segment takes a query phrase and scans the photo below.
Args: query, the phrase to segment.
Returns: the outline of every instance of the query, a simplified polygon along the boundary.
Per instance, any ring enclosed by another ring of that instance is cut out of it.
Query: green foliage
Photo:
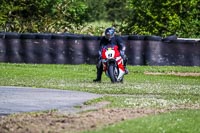
[[[96,28],[93,24],[96,20],[97,22],[102,21],[112,23],[110,26],[114,26],[118,29],[120,33],[125,34],[139,34],[150,35],[167,36],[172,34],[176,34],[181,37],[200,37],[200,20],[199,16],[200,12],[200,0],[178,0],[176,1],[166,0],[101,0],[103,1],[96,0],[26,0],[0,0],[0,31],[17,32],[50,32],[54,33],[63,32],[67,32],[98,35],[103,30],[99,24]]]
[[[86,11],[87,7],[84,2],[83,0],[63,0],[62,2],[57,5],[56,4],[56,9],[57,9],[55,14],[53,15],[59,15],[59,19],[62,19],[63,17],[63,20],[68,22],[70,23],[81,24],[87,19],[84,17],[88,17],[86,15]],[[58,19],[57,21],[59,21]]]
[[[39,23],[41,22],[45,19],[42,18],[48,16],[47,14],[52,12],[51,11],[52,7],[55,0],[28,0],[30,1],[20,0],[15,1],[9,0],[2,0],[0,4],[1,4],[0,11],[0,24],[1,28],[0,30],[14,32],[12,31],[19,32],[28,31],[33,32],[37,32],[37,30],[43,25]]]
[[[126,7],[126,0],[107,0],[109,1],[105,4],[107,11],[107,20],[114,22],[115,21],[122,21],[123,19],[128,17],[128,10],[124,7]]]
[[[88,14],[89,17],[88,22],[92,22],[96,21],[105,20],[107,16],[107,14],[105,4],[107,0],[86,0],[88,8],[87,10]]]
[[[17,32],[65,32],[74,27],[74,26],[81,25],[85,20],[87,7],[82,0],[64,0],[60,1],[56,0],[31,0],[27,1],[23,0],[11,1],[7,1],[3,0],[0,4],[1,4],[0,13],[0,26],[1,26],[0,30],[6,31]]]
[[[86,0],[88,7],[88,12],[89,16],[90,16],[88,21],[90,22],[103,20],[105,21],[109,21],[113,22],[118,21],[122,21],[126,16],[127,18],[127,10],[125,8],[126,4],[126,0],[100,0],[102,1],[96,0]]]
[[[141,34],[155,35],[166,36],[172,34],[177,34],[183,37],[199,36],[199,33],[197,29],[199,29],[199,17],[198,15],[200,12],[198,5],[199,1],[189,0],[181,0],[175,1],[167,0],[149,0],[141,1],[133,0],[129,0],[128,2],[128,6],[131,10],[132,12],[131,17],[126,18],[125,22],[126,26],[125,25],[124,29],[126,33]]]

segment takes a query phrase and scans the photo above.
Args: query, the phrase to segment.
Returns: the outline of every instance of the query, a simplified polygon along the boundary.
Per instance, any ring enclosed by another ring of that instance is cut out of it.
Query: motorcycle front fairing
[[[103,65],[103,69],[108,77],[110,77],[110,76],[107,70],[110,69],[108,67],[112,64],[114,64],[115,67],[118,68],[117,70],[119,69],[117,63],[115,59],[107,59],[102,61],[105,63]],[[120,73],[119,72],[119,71],[116,72]]]
[[[113,45],[110,45],[103,47],[101,52],[102,54],[102,59],[115,59],[115,58],[120,56],[120,51],[119,53],[118,46],[117,45],[111,46]]]
[[[125,72],[123,64],[123,60],[121,56],[120,55],[120,51],[119,53],[118,46],[116,45],[114,46],[107,46],[102,49],[102,57],[103,69],[108,77],[110,77],[109,73],[108,72],[108,67],[112,64],[113,66],[113,63],[116,69],[117,67],[117,70],[115,70],[118,75],[117,74],[116,80],[119,81],[123,79],[123,74],[124,76]]]

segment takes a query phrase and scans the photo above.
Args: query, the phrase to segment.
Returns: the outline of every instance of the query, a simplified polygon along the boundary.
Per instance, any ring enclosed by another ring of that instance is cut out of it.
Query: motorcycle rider
[[[128,69],[126,68],[126,64],[128,59],[125,54],[125,50],[126,48],[124,42],[120,36],[115,35],[115,29],[111,27],[110,27],[106,29],[104,35],[101,39],[100,42],[99,55],[98,62],[96,66],[97,70],[97,78],[92,81],[97,82],[101,82],[101,78],[103,71],[103,65],[101,61],[101,50],[104,46],[109,45],[117,45],[119,49],[121,57],[123,58],[125,70],[125,74],[128,74]]]

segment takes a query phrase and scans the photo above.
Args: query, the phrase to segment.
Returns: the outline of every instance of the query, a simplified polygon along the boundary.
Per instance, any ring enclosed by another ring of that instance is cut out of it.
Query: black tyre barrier
[[[172,36],[168,36],[162,39],[163,42],[168,42],[172,41],[177,40],[177,36],[175,35],[170,35]]]
[[[34,54],[36,57],[36,63],[45,64],[49,64],[53,63],[52,58],[53,49],[51,47],[51,40],[52,34],[44,33],[38,33],[40,34],[36,34],[36,38],[34,42]]]
[[[163,58],[160,58],[162,53],[161,50],[161,39],[163,39],[159,36],[145,36],[144,41],[145,39],[144,43],[145,47],[144,54],[145,61],[144,65],[161,65],[162,59]]]
[[[0,32],[0,38],[3,39],[5,38],[5,32]]]
[[[143,61],[145,60],[144,55],[144,36],[136,35],[133,35],[129,36],[127,41],[126,43],[127,47],[126,52],[128,59],[128,64],[133,65],[144,65],[145,62]]]
[[[23,51],[24,55],[23,57],[24,63],[37,63],[37,59],[35,54],[34,51],[35,46],[34,42],[36,37],[36,34],[32,33],[22,33],[20,39],[21,37],[21,42],[22,46],[24,53]]]
[[[99,49],[100,37],[96,36],[83,36],[83,40],[85,49],[84,51],[85,55],[85,63],[90,64],[95,64],[97,63],[98,55],[99,57],[98,51]]]
[[[4,33],[0,32],[0,62],[21,63],[41,63],[48,64],[52,63],[59,64],[96,64],[97,59],[98,55],[99,42],[101,37],[93,36],[80,35],[64,34],[49,34],[41,33],[37,34],[33,33],[25,33],[21,34],[15,33]],[[170,65],[193,66],[200,66],[200,41],[196,39],[197,40],[183,40],[179,39],[175,36],[170,36],[163,39],[158,36],[149,36],[133,35],[128,36],[121,36],[127,46],[126,53],[129,59],[127,64],[134,65]]]
[[[200,48],[200,45],[197,44],[197,42],[193,41],[177,40],[175,40],[170,42],[166,42],[156,43],[152,44],[150,49],[151,55],[149,59],[148,57],[148,61],[152,61],[148,64],[150,65],[169,66],[178,66],[176,65],[185,66],[199,66],[200,64],[200,53],[198,52]]]
[[[6,60],[6,52],[5,39],[5,33],[0,33],[0,62],[5,62]]]
[[[172,57],[176,59],[174,59],[168,58],[168,59],[170,63],[173,62],[172,66],[173,65],[190,66],[200,66],[200,51],[199,53],[200,48],[200,44],[194,40],[175,40],[171,42],[171,45],[176,46],[174,51],[175,52],[170,54],[174,56]],[[170,49],[173,50],[173,47]]]
[[[127,43],[129,36],[127,35],[122,35],[121,37],[124,42]]]
[[[7,59],[6,57],[5,62],[18,63],[22,63],[23,61],[22,57],[23,55],[23,51],[21,47],[21,43],[20,36],[22,34],[14,33],[5,33],[5,39],[6,51],[6,55]]]
[[[147,36],[141,35],[130,35],[129,37],[128,35],[128,40],[145,40],[145,37]]]
[[[66,41],[68,48],[68,56],[69,64],[84,64],[85,62],[84,47],[83,43],[82,36],[74,35],[68,35]]]
[[[67,34],[53,34],[52,37],[52,46],[51,48],[53,49],[52,54],[53,56],[52,57],[53,63],[58,64],[69,64],[68,55],[69,57],[68,52],[68,48],[66,40],[67,38]]]
[[[162,37],[158,36],[144,36],[144,40],[149,41],[161,41],[162,39]]]

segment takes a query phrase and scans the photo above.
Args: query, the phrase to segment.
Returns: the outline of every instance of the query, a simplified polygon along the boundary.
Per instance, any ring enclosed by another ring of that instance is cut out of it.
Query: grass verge
[[[148,116],[131,120],[130,120],[116,124],[113,125],[106,128],[94,131],[87,131],[83,133],[184,133],[195,133],[200,132],[200,111],[198,110],[180,110],[178,111],[165,113],[163,114]]]
[[[168,75],[147,75],[146,72],[155,73],[200,73],[200,67],[167,66],[128,66],[130,74],[126,75],[123,84],[112,84],[108,78],[103,73],[102,83],[93,83],[92,81],[96,75],[96,70],[95,65],[59,65],[27,64],[14,64],[0,63],[0,86],[18,86],[27,87],[48,88],[83,91],[106,95],[101,98],[89,101],[84,104],[89,104],[106,101],[111,102],[106,108],[113,108],[158,109],[170,109],[174,108],[181,109],[187,108],[194,109],[200,109],[200,76],[192,76]],[[172,131],[181,132],[183,128],[185,132],[194,132],[198,131],[196,127],[199,127],[198,123],[199,119],[196,118],[200,111],[198,110],[181,110],[183,111],[172,112],[157,116],[146,117],[129,121],[115,125],[97,132],[112,132],[112,130],[123,132],[135,131],[142,132],[154,131],[159,132],[174,132]],[[182,120],[182,122],[175,121],[171,118],[176,118]],[[129,125],[135,125],[131,129]],[[169,125],[173,123],[176,125]],[[188,126],[183,127],[184,124]],[[147,128],[141,128],[143,127],[149,127]],[[180,127],[180,130],[176,127]],[[192,121],[194,121],[192,125]]]

